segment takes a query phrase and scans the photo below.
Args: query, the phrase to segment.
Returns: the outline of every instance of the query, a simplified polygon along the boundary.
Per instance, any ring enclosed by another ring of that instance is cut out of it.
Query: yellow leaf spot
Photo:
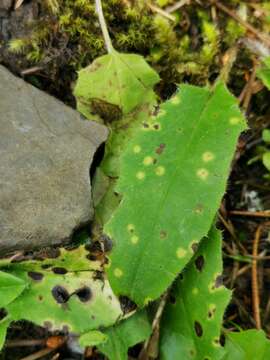
[[[198,288],[193,288],[192,290],[192,294],[195,295],[197,295],[199,292]]]
[[[138,171],[136,175],[137,179],[141,180],[145,178],[145,173],[143,171],[139,171],[139,173]]]
[[[122,277],[123,273],[123,271],[121,269],[117,268],[116,269],[115,267],[114,272],[115,277],[119,277],[118,278]]]
[[[202,169],[198,169],[196,174],[197,174],[198,177],[202,180],[206,180],[208,178],[209,174],[208,170],[204,168],[200,168]]]
[[[130,232],[134,232],[135,228],[136,227],[132,224],[128,224],[127,226],[127,230]]]
[[[177,257],[180,258],[184,258],[187,252],[186,250],[182,248],[178,248],[176,252]]]
[[[171,98],[171,102],[172,104],[177,105],[180,103],[180,97],[181,96],[177,95]]]
[[[163,116],[167,113],[166,110],[162,109],[159,109],[159,110],[156,116],[157,118]]]
[[[147,166],[153,164],[153,160],[155,160],[150,156],[148,156],[144,158],[143,163],[143,164]]]
[[[139,240],[139,237],[135,235],[131,237],[131,241],[133,244],[137,244]]]
[[[141,152],[141,146],[137,145],[136,144],[133,148],[133,152],[136,153],[136,154]]]
[[[163,176],[165,172],[165,168],[162,166],[158,166],[155,171],[156,175],[161,176]]]
[[[240,123],[242,121],[241,118],[237,117],[233,117],[229,119],[229,123],[232,125],[236,125]]]
[[[215,156],[212,152],[208,151],[207,151],[203,153],[202,158],[204,162],[208,162],[213,160],[215,157]]]

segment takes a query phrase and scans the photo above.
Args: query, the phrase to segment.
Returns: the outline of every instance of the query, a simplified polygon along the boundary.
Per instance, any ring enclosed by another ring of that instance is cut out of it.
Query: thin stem
[[[98,16],[100,25],[105,43],[106,48],[108,53],[111,53],[113,50],[112,42],[111,41],[107,27],[103,12],[102,8],[102,4],[101,0],[95,0],[96,8],[96,12]]]

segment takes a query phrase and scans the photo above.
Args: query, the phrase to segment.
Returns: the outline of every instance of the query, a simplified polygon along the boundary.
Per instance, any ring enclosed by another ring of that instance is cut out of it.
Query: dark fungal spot
[[[39,301],[43,301],[43,296],[41,295],[39,295],[38,298]]]
[[[204,266],[205,261],[203,255],[201,255],[197,257],[195,261],[195,265],[197,270],[201,272]]]
[[[31,271],[30,272],[29,270],[28,275],[32,280],[37,281],[41,281],[43,279],[44,275],[42,273]]]
[[[154,116],[158,115],[158,114],[160,107],[158,106],[154,106],[154,108],[152,112],[153,117]]]
[[[93,261],[97,261],[98,257],[96,255],[92,254],[88,254],[86,257],[88,260]]]
[[[216,310],[216,308],[214,308],[208,311],[208,318],[211,319],[213,318]]]
[[[100,239],[103,243],[104,247],[104,251],[107,252],[111,251],[113,246],[113,243],[110,237],[104,234],[102,234]]]
[[[203,330],[201,324],[197,321],[195,321],[194,324],[194,329],[197,336],[200,337],[203,335]]]
[[[191,246],[193,253],[196,253],[198,249],[198,243],[196,242],[194,242]]]
[[[94,320],[96,319],[95,315],[91,315],[91,319]]]
[[[141,124],[143,125],[142,126],[145,128],[149,128],[149,124],[145,122]]]
[[[4,319],[8,314],[7,310],[4,308],[0,308],[0,321]]]
[[[56,301],[57,303],[62,304],[66,303],[69,299],[69,297],[70,297],[68,292],[63,286],[57,285],[52,289],[52,295]]]
[[[81,302],[85,302],[89,301],[92,297],[92,292],[90,288],[85,286],[86,287],[83,287],[75,291],[75,293]]]
[[[63,275],[67,273],[68,272],[65,268],[61,267],[55,267],[51,270],[56,274]]]
[[[42,264],[41,267],[42,269],[46,269],[45,270],[50,268],[51,266],[52,268],[52,264]]]
[[[215,286],[214,284],[215,288],[218,288],[223,285],[223,277],[222,275],[218,275],[215,280]]]
[[[159,130],[160,129],[160,125],[157,123],[153,125],[153,127],[155,130]]]
[[[126,314],[136,309],[137,307],[137,305],[131,300],[128,297],[124,296],[120,296],[119,299],[121,308],[124,314]]]
[[[214,338],[213,342],[214,342],[215,345],[220,345],[220,339],[218,338]]]
[[[96,270],[94,271],[93,280],[99,280],[104,281],[104,273],[102,271]]]
[[[90,244],[85,246],[85,249],[88,251],[95,253],[101,253],[102,251],[102,247],[100,242],[99,241],[95,241]]]
[[[164,150],[166,145],[163,143],[162,143],[156,148],[155,152],[159,155],[161,155],[162,154]]]
[[[165,230],[161,230],[160,233],[160,238],[163,239],[167,237],[167,232]]]

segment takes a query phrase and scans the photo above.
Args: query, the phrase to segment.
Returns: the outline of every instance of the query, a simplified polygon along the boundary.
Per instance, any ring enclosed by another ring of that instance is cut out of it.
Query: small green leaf
[[[267,88],[270,89],[270,57],[268,57],[263,60],[263,66],[258,69],[257,72],[258,77],[259,77]]]
[[[9,304],[5,308],[9,316],[12,321],[23,320],[28,320],[38,325],[46,327],[52,331],[57,330],[68,330],[73,333],[82,334],[92,330],[96,330],[101,326],[106,327],[110,326],[123,317],[123,313],[118,298],[114,295],[107,279],[102,277],[103,271],[101,262],[90,260],[91,255],[84,245],[72,250],[60,249],[57,259],[48,258],[41,261],[29,261],[10,264],[8,269],[11,275],[15,275],[20,278],[23,283],[28,282],[29,284],[22,294]]]
[[[145,311],[140,311],[135,314],[129,318],[124,320],[118,324],[104,331],[108,337],[108,341],[98,346],[98,349],[103,353],[111,360],[127,360],[127,353],[129,348],[145,340],[150,336],[151,332],[151,325],[150,325]]]
[[[74,92],[77,99],[77,107],[80,112],[88,118],[91,118],[91,111],[106,116],[107,111],[109,114],[109,121],[113,120],[113,117],[119,115],[129,113],[139,105],[147,94],[148,90],[152,91],[153,86],[159,81],[159,77],[155,71],[148,65],[142,56],[131,54],[121,54],[114,50],[111,53],[98,58],[89,66],[80,71],[77,83]]]
[[[80,346],[84,348],[84,347],[91,346],[95,346],[99,345],[107,340],[107,336],[103,333],[99,331],[93,330],[94,331],[87,332],[80,336],[79,341]]]
[[[262,158],[264,166],[270,171],[270,151],[267,152],[266,151],[263,155],[263,158]]]
[[[27,284],[27,282],[23,281],[23,280],[8,273],[1,271],[0,272],[0,308],[5,306],[13,301],[22,293],[25,288]]]
[[[262,137],[263,141],[268,142],[266,143],[270,143],[270,129],[264,129],[262,133]]]
[[[8,327],[10,323],[10,320],[5,318],[1,321],[0,322],[0,351],[1,351],[4,345],[7,331]]]
[[[111,264],[108,270],[109,280],[115,293],[128,296],[140,306],[145,305],[148,301],[156,299],[170,284],[187,263],[193,254],[192,245],[199,242],[208,232],[225,189],[231,161],[239,134],[245,127],[245,122],[234,98],[222,84],[218,84],[213,90],[186,85],[180,86],[179,94],[162,106],[157,116],[153,117],[142,123],[124,151],[120,163],[120,177],[114,191],[120,194],[121,202],[104,228],[105,233],[113,240],[114,246],[110,255]]]
[[[224,351],[219,342],[220,332],[224,312],[230,298],[230,291],[226,289],[222,285],[222,267],[221,244],[221,238],[220,234],[216,229],[212,229],[209,234],[209,237],[203,239],[196,253],[177,281],[170,298],[171,302],[166,306],[161,326],[161,360],[179,359],[184,360],[221,359],[224,353]]]
[[[261,330],[250,329],[250,330],[242,331],[238,333],[231,332],[226,335],[226,341],[225,346],[226,354],[222,360],[266,360],[270,359],[270,341],[266,337],[265,333]]]

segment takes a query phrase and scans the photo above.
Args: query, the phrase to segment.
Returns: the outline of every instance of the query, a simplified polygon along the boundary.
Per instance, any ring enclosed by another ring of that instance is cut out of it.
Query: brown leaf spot
[[[199,244],[196,242],[194,242],[191,246],[191,248],[194,254],[195,253],[196,253],[198,249]]]
[[[65,268],[61,267],[55,267],[51,270],[56,274],[63,275],[67,273],[68,272]]]
[[[161,230],[160,233],[160,238],[163,239],[167,237],[167,232],[165,230]]]
[[[29,270],[28,275],[32,280],[37,281],[41,281],[43,279],[44,275],[42,273],[31,271],[30,272]]]
[[[194,322],[194,327],[196,335],[199,337],[201,337],[203,334],[203,330],[201,324],[197,321]]]
[[[75,291],[75,293],[78,297],[81,302],[85,302],[89,301],[92,297],[92,292],[90,288],[86,286],[84,287],[83,287]]]
[[[205,261],[203,255],[201,255],[197,257],[195,261],[195,265],[197,270],[201,272],[204,266]]]
[[[67,290],[63,287],[59,285],[56,285],[52,290],[52,295],[56,301],[57,303],[62,304],[66,303],[69,299],[69,294]]]
[[[164,143],[162,143],[156,148],[155,152],[159,155],[161,155],[163,152],[166,146]]]

